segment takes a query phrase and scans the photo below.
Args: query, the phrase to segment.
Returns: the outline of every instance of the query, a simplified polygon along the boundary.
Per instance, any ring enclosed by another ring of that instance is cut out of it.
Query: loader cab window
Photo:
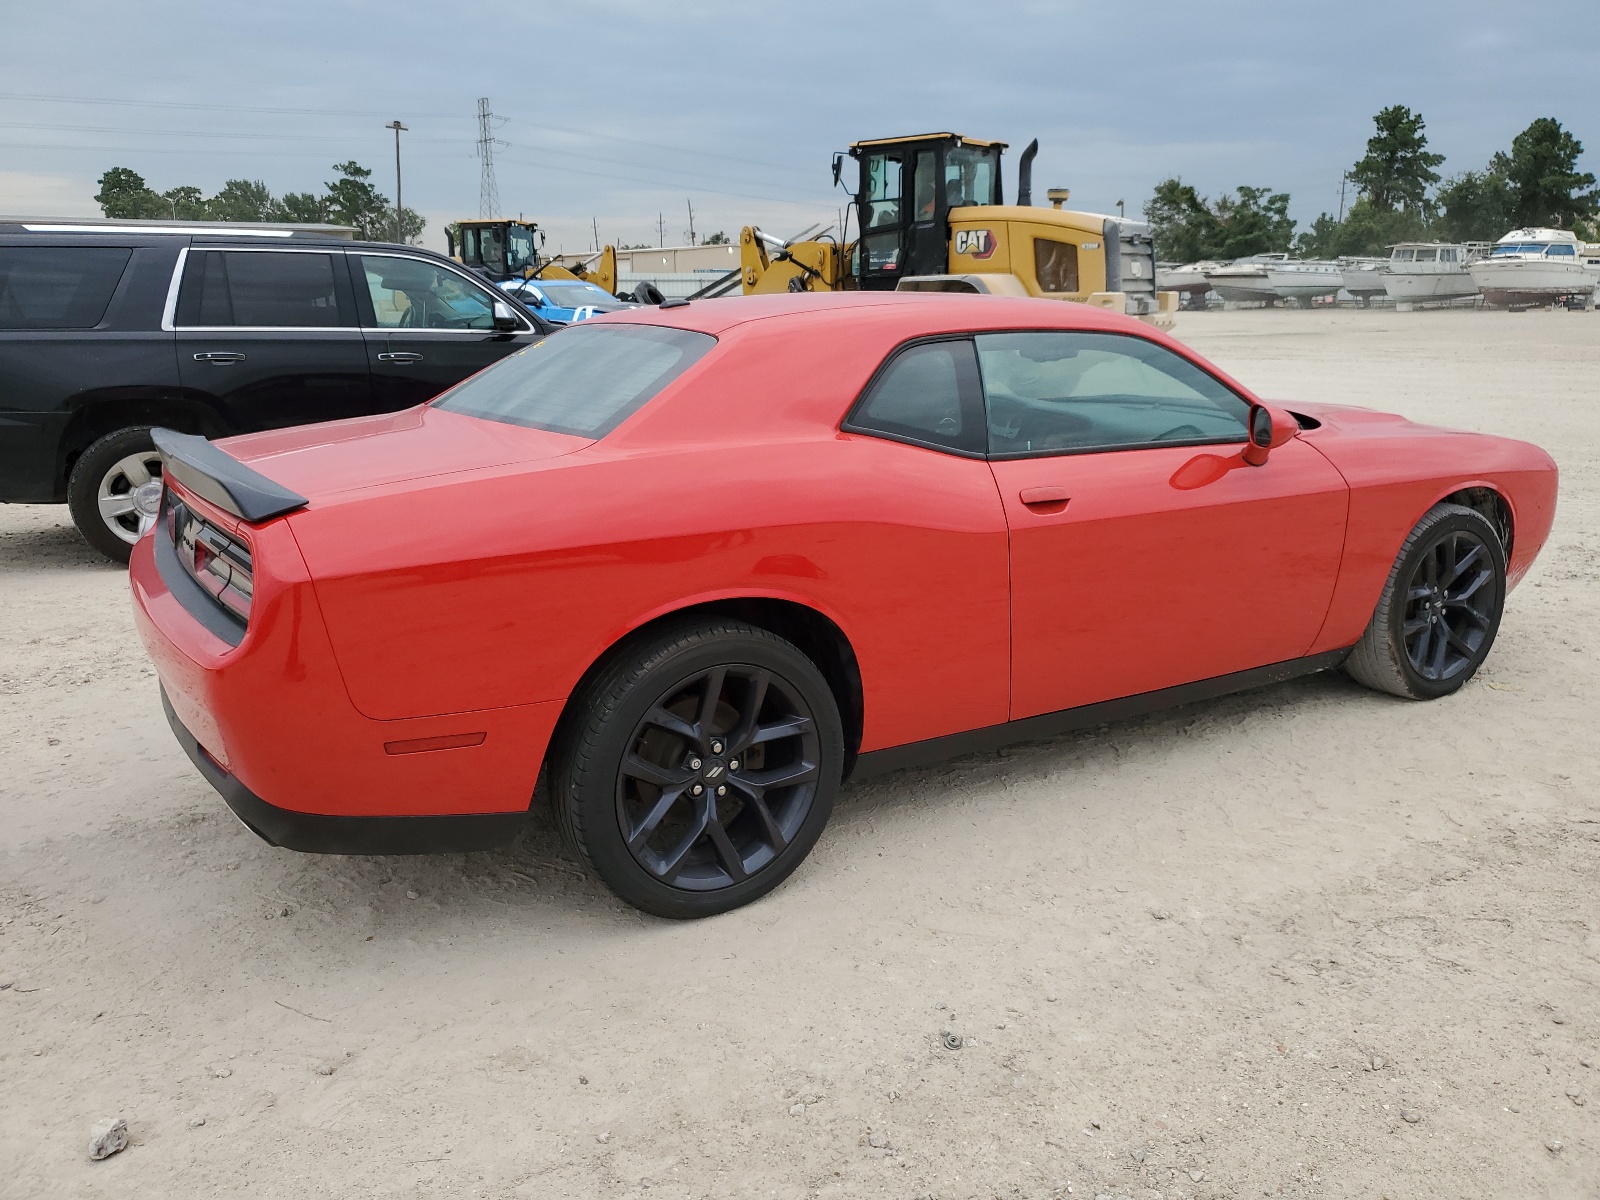
[[[949,207],[1000,204],[999,169],[1000,151],[998,147],[979,148],[968,144],[949,147],[945,156],[945,188]]]
[[[869,272],[898,271],[901,265],[902,245],[901,235],[903,184],[901,155],[897,152],[870,154],[863,164],[863,210],[861,214],[866,258],[865,269]]]
[[[935,154],[931,151],[920,151],[916,156],[913,178],[913,220],[920,223],[936,220],[937,214],[938,181],[936,175]]]
[[[521,275],[526,268],[538,266],[533,231],[523,226],[511,226],[507,232],[506,266],[508,274]]]
[[[467,266],[478,267],[498,275],[507,273],[507,261],[505,239],[502,229],[494,226],[471,226],[462,230],[462,261]]]

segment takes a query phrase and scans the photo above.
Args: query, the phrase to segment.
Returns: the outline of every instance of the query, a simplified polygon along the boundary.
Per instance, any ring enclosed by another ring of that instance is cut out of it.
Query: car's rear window
[[[0,329],[89,329],[99,325],[132,253],[126,247],[75,247],[0,247]]]
[[[586,324],[565,329],[517,352],[447,392],[435,401],[436,407],[461,414],[589,438],[604,436],[668,385],[715,345],[715,338],[702,333],[648,325],[618,324]]]

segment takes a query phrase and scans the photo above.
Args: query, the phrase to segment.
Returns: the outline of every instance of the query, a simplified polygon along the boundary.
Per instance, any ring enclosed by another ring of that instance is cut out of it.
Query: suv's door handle
[[[1031,509],[1046,513],[1058,512],[1065,508],[1071,497],[1069,489],[1057,486],[1041,486],[1021,489],[1019,496],[1020,501]]]
[[[245,354],[237,352],[202,352],[193,354],[194,361],[209,362],[224,365],[245,360]]]
[[[420,353],[410,352],[385,352],[377,354],[377,359],[382,362],[388,362],[400,364],[408,364],[423,360],[424,356]]]

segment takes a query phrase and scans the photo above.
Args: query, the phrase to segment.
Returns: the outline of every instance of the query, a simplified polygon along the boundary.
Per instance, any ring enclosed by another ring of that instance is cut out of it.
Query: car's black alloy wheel
[[[1503,609],[1506,589],[1506,554],[1497,529],[1481,512],[1448,502],[1429,511],[1409,535],[1390,574],[1370,625],[1345,666],[1360,683],[1413,700],[1437,698],[1457,690],[1478,670],[1492,646]]]
[[[559,822],[570,844],[624,900],[660,916],[690,917],[722,912],[754,899],[778,885],[806,856],[827,820],[840,779],[844,749],[837,707],[822,674],[796,647],[771,633],[739,622],[712,619],[680,624],[629,648],[578,696],[555,755],[554,796]]]

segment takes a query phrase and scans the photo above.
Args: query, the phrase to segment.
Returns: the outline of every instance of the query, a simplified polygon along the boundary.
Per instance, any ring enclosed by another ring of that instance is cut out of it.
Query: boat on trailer
[[[1572,231],[1547,228],[1521,228],[1510,232],[1497,241],[1489,253],[1470,265],[1470,274],[1489,304],[1501,307],[1546,305],[1576,297],[1591,305],[1600,275],[1600,255],[1594,254]]]
[[[1305,304],[1316,297],[1336,294],[1342,286],[1342,276],[1338,264],[1323,261],[1291,259],[1287,253],[1269,253],[1239,259],[1207,270],[1204,277],[1225,302],[1273,304],[1281,299]]]
[[[1400,307],[1421,303],[1453,302],[1479,296],[1479,288],[1468,268],[1488,249],[1488,243],[1402,242],[1391,246],[1391,255],[1381,277],[1385,291]]]

